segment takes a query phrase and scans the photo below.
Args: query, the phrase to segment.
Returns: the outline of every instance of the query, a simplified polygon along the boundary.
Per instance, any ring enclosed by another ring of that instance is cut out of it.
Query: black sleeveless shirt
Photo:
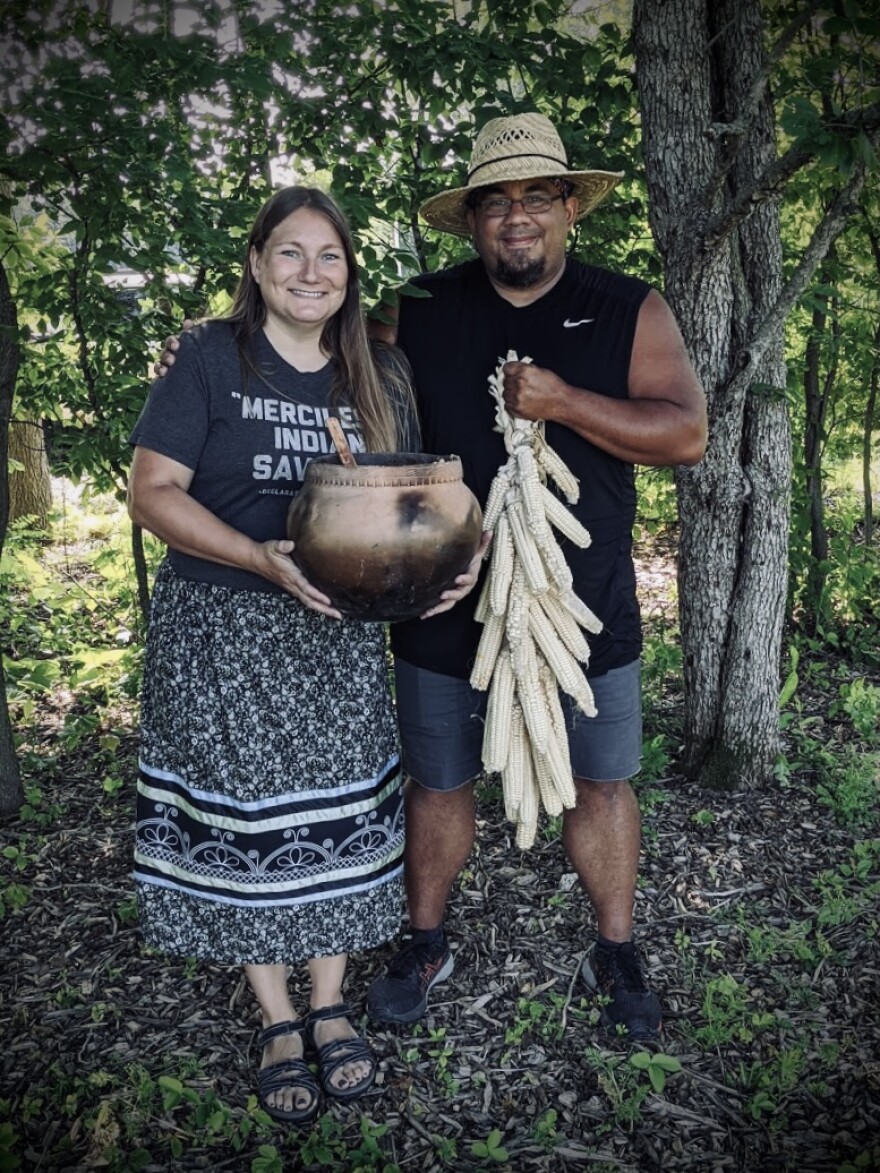
[[[650,287],[642,281],[568,259],[563,276],[549,292],[529,306],[515,307],[497,294],[479,260],[416,278],[413,283],[430,292],[430,298],[400,297],[398,343],[413,367],[424,451],[438,455],[457,454],[462,460],[465,481],[483,506],[494,476],[507,458],[501,435],[494,428],[495,403],[487,380],[510,349],[557,374],[569,384],[618,399],[628,397],[628,371],[638,311]],[[633,466],[610,455],[563,426],[548,421],[545,437],[580,481],[580,501],[571,509],[591,533],[592,544],[583,551],[556,534],[573,574],[575,591],[606,625],[601,635],[589,637],[591,652],[588,677],[637,660],[642,647],[632,554],[632,532],[636,502]],[[391,636],[394,653],[414,665],[461,678],[468,678],[482,627],[472,618],[480,587],[449,612],[427,620],[414,620],[392,625]]]

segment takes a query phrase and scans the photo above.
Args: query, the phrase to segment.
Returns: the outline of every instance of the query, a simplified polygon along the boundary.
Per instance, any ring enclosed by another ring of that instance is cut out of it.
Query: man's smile
[[[540,239],[539,233],[531,233],[528,235],[506,236],[501,238],[501,242],[505,247],[513,249],[520,249],[529,247]]]

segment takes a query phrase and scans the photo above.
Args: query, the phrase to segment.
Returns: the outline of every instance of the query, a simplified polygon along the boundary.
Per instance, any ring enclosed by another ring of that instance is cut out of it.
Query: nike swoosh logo
[[[584,319],[577,321],[573,321],[566,319],[562,325],[566,328],[576,327],[583,324],[587,324],[592,322],[596,319],[590,318],[592,319]]]

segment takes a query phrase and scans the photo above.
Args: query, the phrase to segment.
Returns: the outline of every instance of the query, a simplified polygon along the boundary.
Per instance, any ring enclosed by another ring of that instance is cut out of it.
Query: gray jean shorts
[[[395,668],[397,710],[404,772],[427,790],[453,791],[477,777],[483,770],[481,754],[487,693],[474,690],[466,680],[439,674],[396,659]],[[567,724],[573,773],[576,778],[594,781],[617,781],[631,778],[640,768],[642,731],[640,664],[638,660],[589,680],[599,714],[591,719],[580,712],[567,695],[561,694]]]

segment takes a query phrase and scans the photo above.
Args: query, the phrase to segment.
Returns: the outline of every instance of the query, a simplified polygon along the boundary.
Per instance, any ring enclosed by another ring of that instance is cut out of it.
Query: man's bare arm
[[[505,402],[512,415],[528,419],[547,419],[565,425],[604,450],[625,461],[649,466],[694,465],[701,459],[706,446],[707,422],[705,395],[689,359],[677,324],[665,300],[653,290],[643,302],[638,319],[629,370],[629,398],[620,400],[570,385],[550,371],[532,364],[514,363],[505,365]]]
[[[382,302],[376,307],[377,311],[390,320],[386,322],[371,316],[367,316],[367,330],[370,337],[390,345],[396,345],[397,337],[398,307]]]
[[[180,344],[180,334],[167,337],[164,342],[162,354],[153,367],[153,372],[156,377],[164,377],[176,360],[176,354]],[[195,321],[191,319],[185,319],[182,326],[182,331],[188,331],[196,325]]]

